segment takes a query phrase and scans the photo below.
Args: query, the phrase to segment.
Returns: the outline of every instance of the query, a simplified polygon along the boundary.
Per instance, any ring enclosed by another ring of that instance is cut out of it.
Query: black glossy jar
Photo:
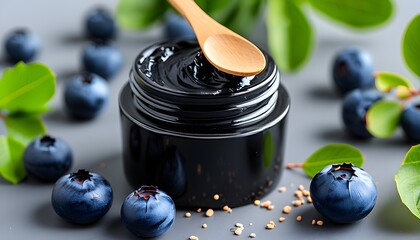
[[[162,42],[149,47],[140,53],[136,59],[131,72],[129,81],[122,89],[119,97],[122,130],[124,171],[130,184],[137,188],[143,185],[156,185],[170,195],[179,207],[205,207],[220,208],[226,205],[233,207],[247,204],[271,191],[279,181],[282,170],[286,118],[290,104],[289,96],[280,82],[280,76],[274,61],[266,54],[267,65],[262,73],[251,77],[239,77],[220,72],[208,63],[201,53],[197,42]],[[212,199],[216,193],[220,196],[219,200]]]

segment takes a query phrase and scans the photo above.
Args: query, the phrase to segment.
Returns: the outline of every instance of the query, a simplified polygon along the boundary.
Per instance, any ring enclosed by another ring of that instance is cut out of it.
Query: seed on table
[[[319,226],[323,226],[323,221],[322,220],[318,220],[317,222],[316,220],[316,224]]]
[[[196,211],[198,212],[196,213],[201,213],[202,209],[200,208],[199,207]]]
[[[217,201],[218,199],[219,201],[220,196],[217,194],[216,193],[213,197],[213,199]]]
[[[297,216],[296,220],[300,222],[301,220],[302,222],[302,216],[298,215],[300,216]]]
[[[207,224],[203,223],[205,224],[202,224],[202,228],[207,228]]]
[[[298,188],[300,191],[304,191],[305,189],[303,185],[299,185]]]
[[[210,209],[208,209],[205,214],[207,217],[210,217],[214,215],[214,210]]]
[[[298,190],[294,192],[294,195],[299,199],[301,199],[303,196],[303,192],[299,190]]]
[[[275,206],[274,205],[270,205],[265,208],[268,210],[273,210]]]
[[[256,237],[256,233],[250,233],[249,237],[251,238],[255,238]]]
[[[311,223],[313,225],[317,224],[316,223],[316,220],[314,218]]]
[[[296,200],[292,201],[292,204],[296,207],[301,206],[302,205],[302,201],[300,200]]]
[[[189,240],[198,240],[200,239],[196,236],[191,236],[190,235]]]
[[[260,204],[260,200],[254,200],[254,205],[259,206]]]
[[[312,203],[313,202],[311,196],[308,196],[307,199],[307,203]]]
[[[266,208],[272,204],[271,201],[267,200],[268,201],[265,201],[262,203],[261,204],[262,207]]]
[[[283,186],[278,188],[278,192],[285,192],[287,190],[286,187]]]
[[[243,228],[237,228],[236,230],[235,228],[234,234],[238,236],[242,234]]]
[[[190,218],[191,217],[191,213],[190,212],[186,212],[185,215],[186,218]]]
[[[304,196],[308,197],[309,195],[310,197],[310,192],[307,190],[303,190],[302,192]]]
[[[266,229],[272,230],[271,229],[275,228],[276,224],[275,225],[274,221],[269,221],[266,225]]]
[[[282,211],[283,211],[283,213],[287,214],[291,212],[292,208],[288,205],[284,207]]]
[[[279,222],[283,222],[287,219],[284,217],[280,217],[279,220]]]
[[[236,223],[235,226],[239,228],[245,228],[242,226],[244,225],[240,223]]]

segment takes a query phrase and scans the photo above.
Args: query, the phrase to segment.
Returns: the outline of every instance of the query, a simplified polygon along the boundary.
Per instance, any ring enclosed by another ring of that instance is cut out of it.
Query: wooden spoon
[[[199,44],[205,56],[211,64],[221,71],[234,75],[245,76],[249,76],[258,74],[265,68],[266,64],[265,58],[262,52],[254,44],[220,24],[210,17],[192,0],[167,0],[181,15],[185,17],[192,27],[196,35]]]

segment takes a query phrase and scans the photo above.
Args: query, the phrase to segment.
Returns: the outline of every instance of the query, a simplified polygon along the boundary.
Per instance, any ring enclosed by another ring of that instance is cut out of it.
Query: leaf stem
[[[304,167],[304,163],[288,163],[286,166],[287,169],[298,168],[302,168]]]
[[[7,116],[8,115],[6,115],[0,111],[0,120],[1,118],[4,122],[6,120]]]

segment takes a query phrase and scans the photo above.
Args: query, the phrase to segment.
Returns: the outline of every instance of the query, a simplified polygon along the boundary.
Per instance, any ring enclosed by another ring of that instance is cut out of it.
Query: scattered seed
[[[254,205],[259,206],[260,204],[260,200],[254,200]]]
[[[305,189],[303,185],[299,185],[298,188],[300,191],[304,191]]]
[[[244,225],[240,223],[236,223],[235,226],[239,228],[245,228],[242,226]]]
[[[276,224],[275,225],[274,221],[269,221],[266,225],[266,229],[272,230],[271,229],[275,228]]]
[[[216,193],[213,197],[213,199],[217,201],[218,199],[219,201],[220,196],[217,194]]]
[[[285,192],[287,190],[286,187],[283,186],[278,188],[278,192]]]
[[[302,222],[302,216],[298,215],[300,216],[297,216],[296,220],[300,222],[301,220]]]
[[[293,201],[292,202],[293,206],[298,207],[302,205],[302,201],[300,200],[295,200]]]
[[[202,228],[205,228],[203,229],[207,228],[207,224],[203,223],[205,224],[202,224]]]
[[[324,224],[322,220],[318,220],[317,222],[316,220],[316,224],[319,226],[323,226],[323,224]]]
[[[196,236],[191,236],[190,235],[189,240],[198,240],[200,239]]]
[[[262,207],[266,208],[271,205],[271,201],[267,200],[268,201],[265,201],[262,203],[261,204]]]
[[[190,218],[191,217],[191,213],[190,212],[186,212],[184,216],[187,218]]]
[[[313,202],[311,196],[308,196],[307,199],[307,203],[312,203]]]
[[[208,209],[205,214],[207,217],[210,217],[214,215],[214,210],[210,209]]]
[[[283,213],[287,214],[291,212],[292,208],[288,205],[284,207],[283,206],[282,212],[283,210]]]
[[[224,211],[230,213],[233,211],[229,206],[225,205],[223,208]]]
[[[314,225],[316,224],[316,220],[314,219],[313,218],[311,224]]]
[[[283,222],[287,219],[284,217],[280,217],[279,220],[279,222]]]
[[[242,234],[243,228],[237,228],[234,232],[234,234],[238,236]]]
[[[310,192],[307,190],[303,190],[302,192],[304,196],[308,197],[309,195],[310,197]]]
[[[256,233],[250,233],[249,237],[251,238],[255,238],[256,237]]]
[[[199,207],[196,211],[198,212],[196,213],[201,213],[202,211],[201,207],[200,209]]]
[[[274,205],[269,205],[269,206],[265,208],[268,210],[273,210],[274,209]]]
[[[294,192],[294,194],[298,199],[302,199],[303,197],[303,192],[299,190],[298,190]]]

